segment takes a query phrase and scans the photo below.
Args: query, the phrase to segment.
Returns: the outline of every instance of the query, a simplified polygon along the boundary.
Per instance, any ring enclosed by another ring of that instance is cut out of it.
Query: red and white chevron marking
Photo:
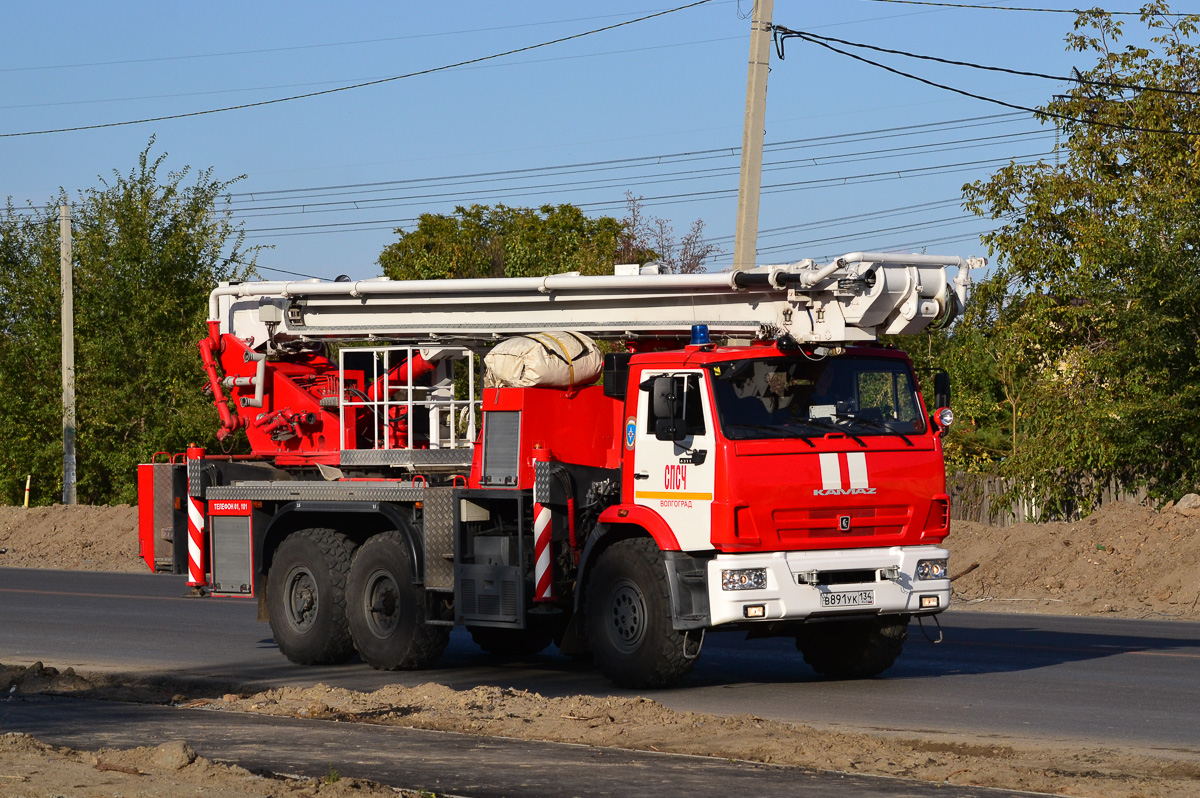
[[[200,586],[205,584],[204,549],[204,532],[205,520],[204,503],[200,500],[193,497],[188,497],[188,586]]]
[[[555,599],[551,568],[551,534],[552,530],[551,519],[552,515],[549,507],[534,503],[535,571],[535,601],[551,601]]]

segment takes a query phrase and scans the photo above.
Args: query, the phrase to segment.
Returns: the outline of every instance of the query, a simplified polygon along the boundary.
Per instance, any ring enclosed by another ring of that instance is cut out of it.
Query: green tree
[[[0,383],[10,401],[0,404],[0,425],[9,432],[0,439],[0,500],[14,501],[23,490],[25,474],[34,473],[34,502],[51,504],[61,496],[62,474],[58,204],[73,204],[74,293],[77,390],[77,468],[79,501],[90,503],[133,502],[136,495],[136,466],[159,450],[180,451],[189,441],[215,446],[215,426],[211,400],[202,396],[203,377],[195,344],[205,333],[208,294],[218,281],[244,275],[252,267],[254,251],[243,248],[243,234],[234,227],[229,209],[217,206],[232,181],[215,180],[210,169],[199,172],[188,185],[189,169],[160,175],[166,154],[151,158],[152,139],[133,169],[80,192],[74,204],[65,190],[45,208],[15,209],[10,200],[0,221]]]
[[[452,215],[423,213],[412,231],[396,230],[400,237],[382,251],[378,261],[386,274],[394,279],[428,279],[539,276],[571,271],[587,274],[611,273],[612,258],[617,249],[622,224],[611,217],[589,218],[572,205],[543,206],[539,209],[473,205],[467,208],[457,207]]]
[[[613,264],[659,261],[668,272],[702,272],[704,261],[721,250],[703,238],[703,221],[697,220],[678,242],[668,221],[643,213],[640,198],[627,194],[627,216],[620,220],[607,216],[592,218],[573,205],[544,205],[538,209],[509,207],[504,205],[457,207],[452,215],[422,213],[414,230],[396,229],[400,239],[384,248],[378,262],[392,279],[428,279],[541,276],[574,271],[587,275],[611,274]]]
[[[1152,495],[1171,498],[1198,485],[1200,372],[1200,148],[1196,87],[1200,86],[1200,54],[1192,42],[1200,17],[1172,16],[1165,1],[1145,4],[1140,18],[1150,32],[1150,46],[1121,46],[1123,25],[1101,10],[1080,12],[1067,47],[1097,59],[1070,91],[1042,107],[1042,119],[1059,125],[1064,135],[1057,164],[1008,165],[990,178],[963,187],[968,208],[1003,223],[985,239],[996,261],[995,272],[979,289],[966,323],[985,337],[1012,412],[1014,450],[1003,468],[1054,503],[1077,497],[1094,502],[1108,481],[1148,486]]]
[[[1010,437],[1005,430],[1006,416],[1002,386],[996,372],[996,364],[988,341],[979,329],[961,322],[949,330],[930,330],[916,342],[898,338],[887,342],[904,348],[912,358],[920,377],[926,405],[931,411],[935,409],[933,391],[933,373],[945,370],[951,378],[953,388],[952,401],[956,421],[942,442],[948,471],[991,472],[1000,460],[1009,453]]]

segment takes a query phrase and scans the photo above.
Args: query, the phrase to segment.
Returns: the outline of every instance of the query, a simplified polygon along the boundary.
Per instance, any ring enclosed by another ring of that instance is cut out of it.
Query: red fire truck
[[[692,669],[709,630],[789,637],[814,670],[835,678],[869,677],[888,669],[902,649],[910,619],[944,611],[950,595],[944,539],[950,525],[940,437],[953,419],[945,374],[934,377],[934,407],[926,407],[910,360],[877,338],[948,323],[966,300],[975,259],[855,252],[824,265],[810,261],[715,274],[660,275],[655,267],[617,266],[614,275],[400,282],[377,280],[222,283],[210,296],[209,335],[198,344],[224,440],[245,434],[251,454],[229,455],[193,447],[170,462],[146,464],[140,472],[141,552],[150,568],[185,570],[198,593],[254,598],[284,656],[300,664],[336,663],[357,656],[380,669],[423,668],[436,663],[454,625],[464,624],[482,649],[526,655],[556,643],[564,654],[588,654],[615,684],[636,688],[675,685]]]

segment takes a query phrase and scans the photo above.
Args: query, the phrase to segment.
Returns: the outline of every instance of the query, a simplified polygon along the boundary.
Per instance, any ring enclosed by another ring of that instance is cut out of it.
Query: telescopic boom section
[[[254,454],[282,465],[346,465],[351,458],[392,463],[411,454],[349,455],[345,452],[470,448],[474,435],[474,424],[459,430],[476,398],[472,381],[468,400],[455,399],[455,361],[482,353],[503,338],[562,329],[604,339],[625,339],[632,350],[672,347],[687,339],[694,325],[707,325],[711,336],[729,339],[789,340],[814,347],[875,340],[880,334],[910,334],[953,318],[966,299],[970,270],[985,261],[950,257],[853,253],[821,266],[811,261],[727,273],[688,275],[648,273],[647,267],[618,266],[613,276],[554,275],[549,277],[395,282],[384,278],[352,282],[255,282],[222,284],[210,296],[209,336],[199,343],[213,401],[221,417],[220,439],[244,429]],[[371,346],[342,347],[336,363],[324,343],[367,343]],[[946,268],[958,269],[949,284]]]
[[[986,265],[986,259],[857,252],[820,266],[810,260],[733,272],[685,275],[644,273],[635,266],[620,267],[613,276],[581,276],[575,272],[544,277],[419,281],[393,281],[381,278],[351,282],[304,281],[224,283],[210,295],[210,323],[219,322],[219,333],[236,336],[254,350],[305,348],[305,344],[329,341],[374,341],[398,343],[480,343],[547,330],[568,329],[602,339],[685,338],[693,325],[706,324],[713,336],[793,338],[797,343],[834,344],[875,340],[881,334],[915,334],[936,321],[948,321],[966,301],[970,269]],[[958,270],[948,284],[946,268]]]

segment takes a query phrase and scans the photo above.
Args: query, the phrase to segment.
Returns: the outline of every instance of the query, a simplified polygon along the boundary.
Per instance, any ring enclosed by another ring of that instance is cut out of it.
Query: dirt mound
[[[707,756],[930,781],[1103,798],[1200,797],[1200,767],[1189,752],[1101,748],[992,738],[984,742],[937,734],[856,733],[767,720],[751,715],[722,716],[673,710],[643,697],[583,696],[549,698],[534,692],[489,686],[460,691],[429,682],[415,687],[391,686],[369,693],[322,685],[274,689],[247,696],[230,693],[215,699],[208,690],[191,698],[185,684],[173,695],[160,689],[157,699],[183,706],[321,720],[382,724],[469,734]],[[89,769],[102,771],[100,784],[113,789],[86,793],[105,796],[136,788],[136,795],[166,798],[170,788],[197,795],[194,785],[203,784],[206,796],[285,795],[298,788],[304,794],[376,796],[387,789],[349,779],[267,782],[244,771],[207,762],[182,742],[90,755],[47,746],[22,735],[0,736],[0,773],[35,773],[39,795],[59,794],[55,787]],[[142,681],[109,674],[78,674],[36,664],[27,668],[0,665],[0,691],[155,700]],[[10,795],[0,781],[0,795]]]
[[[184,702],[190,697],[221,695],[220,689],[236,689],[232,683],[219,683],[168,676],[147,676],[116,673],[98,673],[78,674],[71,666],[61,670],[38,661],[26,666],[0,664],[0,696],[11,693],[56,695],[128,702],[161,704]]]
[[[0,796],[85,796],[101,798],[135,795],[145,798],[172,798],[179,795],[203,795],[209,798],[249,798],[320,795],[329,798],[345,798],[352,795],[373,798],[418,795],[410,792],[399,792],[364,780],[339,778],[335,772],[322,779],[301,779],[255,774],[242,768],[215,763],[198,755],[185,741],[170,741],[157,746],[121,750],[113,749],[85,752],[44,744],[26,734],[0,733]]]
[[[1141,505],[1117,502],[1109,504],[1087,518],[1073,523],[1024,524],[1002,528],[961,521],[954,522],[946,545],[950,548],[955,608],[1062,614],[1114,614],[1127,617],[1200,619],[1200,511],[1190,500],[1158,512]]]
[[[34,508],[0,507],[0,562],[0,566],[99,571],[139,571],[146,567],[139,557],[137,534],[137,508],[128,505],[108,506],[77,505],[73,506],[54,505]]]
[[[432,683],[412,687],[390,686],[368,693],[324,686],[276,689],[246,697],[227,695],[221,701],[195,702],[211,708],[350,722],[364,722],[485,735],[708,756],[969,785],[1099,797],[1200,796],[1200,767],[1186,756],[1155,751],[1111,750],[1046,743],[1034,746],[993,740],[977,744],[950,737],[924,734],[920,740],[903,735],[857,734],[772,721],[749,715],[727,717],[691,712],[677,712],[647,698],[572,696],[552,699],[533,692],[488,686],[461,691]]]

